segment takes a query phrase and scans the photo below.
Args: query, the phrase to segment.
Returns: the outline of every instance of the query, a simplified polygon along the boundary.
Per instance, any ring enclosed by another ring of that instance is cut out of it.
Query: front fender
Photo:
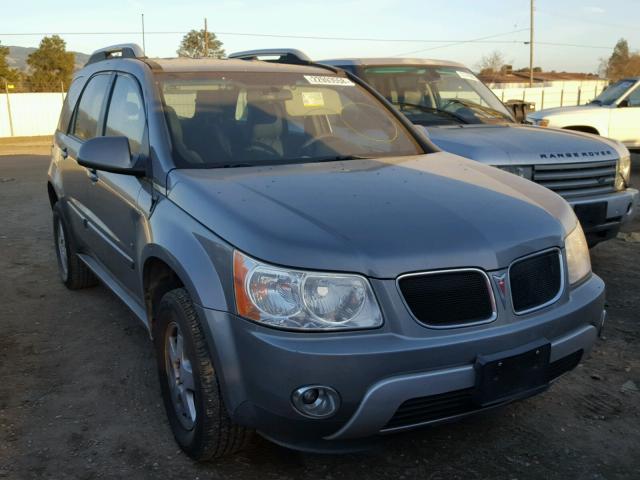
[[[233,248],[163,196],[154,209],[149,222],[148,240],[140,254],[140,265],[145,265],[148,260],[155,258],[163,261],[176,273],[189,293],[196,306],[203,331],[206,337],[213,364],[220,382],[222,394],[230,415],[246,396],[238,374],[238,359],[234,343],[230,341],[229,332],[230,327],[225,320],[231,316],[225,312],[234,312],[233,275]],[[217,314],[221,321],[211,322],[206,313]],[[141,273],[141,285],[145,281]]]
[[[149,222],[150,229],[149,238],[140,254],[140,265],[145,265],[150,258],[158,258],[174,270],[191,296],[193,301],[202,307],[223,311],[233,311],[232,264],[233,248],[163,196],[155,208]],[[144,279],[142,274],[140,279],[142,292]]]

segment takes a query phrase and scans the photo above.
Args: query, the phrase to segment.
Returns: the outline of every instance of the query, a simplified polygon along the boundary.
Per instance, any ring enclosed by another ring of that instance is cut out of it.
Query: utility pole
[[[532,87],[533,85],[533,67],[534,45],[534,0],[530,0],[530,39],[529,43],[530,49],[530,60],[529,62],[530,72],[529,86]]]
[[[142,35],[142,46],[143,52],[145,55],[146,57],[145,38],[145,30],[144,17],[144,13],[141,14]]]
[[[204,57],[207,58],[208,56],[208,37],[207,20],[208,19],[204,18]]]

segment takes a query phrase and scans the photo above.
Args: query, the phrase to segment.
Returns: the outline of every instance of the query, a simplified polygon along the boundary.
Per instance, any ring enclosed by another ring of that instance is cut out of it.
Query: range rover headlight
[[[382,315],[368,280],[358,275],[302,271],[271,266],[253,259],[235,250],[234,255],[234,282],[237,312],[242,317],[274,327],[298,330],[329,330],[374,328],[383,324]]]
[[[535,119],[533,120],[534,124],[541,127],[545,127],[549,126],[550,121],[546,118],[541,118],[543,119]]]
[[[618,162],[616,174],[615,185],[616,190],[620,191],[626,189],[630,185],[631,165],[631,158],[629,153],[627,151],[627,154],[622,156]]]
[[[591,265],[588,245],[583,231],[579,221],[573,231],[565,238],[565,251],[567,263],[569,283],[573,285],[579,282],[588,276],[591,272]]]
[[[533,179],[533,166],[505,165],[498,166],[501,170],[506,171],[513,174],[529,180]]]

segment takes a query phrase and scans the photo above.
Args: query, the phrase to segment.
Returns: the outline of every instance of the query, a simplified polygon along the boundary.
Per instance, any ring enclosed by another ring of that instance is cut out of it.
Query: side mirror
[[[144,167],[132,163],[131,154],[127,137],[121,136],[109,136],[105,137],[95,137],[83,143],[79,150],[77,160],[78,164],[90,169],[122,174],[138,176],[144,176],[146,172]]]

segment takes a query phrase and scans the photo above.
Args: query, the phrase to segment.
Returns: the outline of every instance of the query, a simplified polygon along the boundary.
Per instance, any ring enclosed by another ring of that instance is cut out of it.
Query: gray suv
[[[424,130],[434,144],[445,151],[497,167],[545,186],[562,196],[571,204],[585,231],[590,247],[616,236],[622,225],[632,217],[638,200],[638,190],[630,188],[631,164],[630,152],[619,142],[584,132],[543,128],[515,123],[512,114],[490,89],[462,64],[439,60],[400,58],[345,58],[326,60],[318,62],[341,68],[365,80],[414,123]],[[230,57],[248,59],[266,59],[283,62],[308,61],[308,57],[302,52],[292,49],[269,49],[233,53]]]
[[[180,447],[200,461],[235,452],[245,445],[253,430],[279,444],[310,451],[351,450],[387,434],[462,417],[542,392],[558,377],[575,367],[592,346],[604,321],[604,283],[592,273],[586,239],[572,209],[564,200],[543,187],[482,164],[440,151],[375,91],[354,76],[334,68],[312,64],[290,65],[238,60],[147,59],[136,45],[120,45],[96,51],[72,82],[55,136],[47,187],[52,208],[56,250],[62,281],[72,290],[102,282],[116,294],[148,328],[155,345],[161,389],[170,425]]]

